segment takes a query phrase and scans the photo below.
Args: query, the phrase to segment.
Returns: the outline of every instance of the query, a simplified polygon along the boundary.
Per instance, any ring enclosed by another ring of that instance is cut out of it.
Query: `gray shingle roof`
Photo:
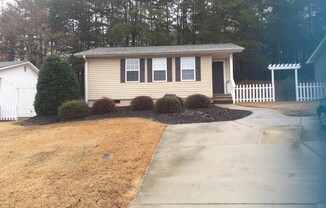
[[[89,57],[109,57],[126,56],[149,55],[164,55],[187,54],[208,54],[212,53],[225,52],[234,53],[241,52],[244,48],[234,44],[230,43],[223,44],[215,44],[193,45],[189,45],[167,46],[156,46],[134,47],[117,47],[97,48],[86,51],[80,52],[73,55],[80,58],[84,56]]]
[[[29,61],[3,61],[5,62],[0,62],[0,68],[4,68],[10,66],[12,66],[28,62]]]
[[[0,62],[0,71],[10,69],[15,67],[16,66],[28,65],[29,66],[37,73],[39,73],[39,69],[30,62],[28,61],[6,61],[4,62]]]

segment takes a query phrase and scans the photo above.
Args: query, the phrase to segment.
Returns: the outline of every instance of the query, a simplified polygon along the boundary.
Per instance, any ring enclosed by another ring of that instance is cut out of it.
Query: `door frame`
[[[226,94],[226,80],[225,65],[225,61],[227,60],[223,59],[215,59],[217,60],[212,60],[212,69],[211,74],[212,72],[211,76],[212,74],[211,85],[212,83],[211,87],[212,91],[212,95],[214,95],[213,90],[213,83],[214,85],[213,80],[213,63],[216,62],[223,62],[223,82],[224,90],[224,94]]]

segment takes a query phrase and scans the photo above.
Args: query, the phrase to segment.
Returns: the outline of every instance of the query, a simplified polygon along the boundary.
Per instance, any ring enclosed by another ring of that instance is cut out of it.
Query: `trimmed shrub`
[[[40,69],[37,85],[37,93],[36,93],[34,105],[37,115],[53,115],[57,114],[59,106],[65,102],[69,100],[75,100],[80,99],[79,83],[73,71],[67,63],[58,55],[49,55],[45,60],[41,70]]]
[[[200,94],[189,95],[185,100],[185,107],[189,109],[207,108],[211,105],[211,101],[207,96]]]
[[[132,109],[136,111],[140,111],[153,110],[154,106],[154,103],[151,97],[147,96],[140,96],[136,97],[132,100],[130,105]]]
[[[155,106],[154,108],[155,112],[160,113],[175,113],[183,111],[179,101],[174,97],[164,97],[159,99],[155,102]]]
[[[82,100],[73,100],[63,103],[58,109],[58,115],[60,120],[70,120],[87,117],[89,114],[89,108],[86,102]]]
[[[91,113],[94,114],[103,114],[112,112],[116,110],[115,102],[108,98],[104,97],[100,99],[96,101],[95,101],[91,109]]]
[[[182,108],[184,108],[184,100],[180,97],[175,94],[167,94],[162,97],[171,97],[176,98],[179,102]]]

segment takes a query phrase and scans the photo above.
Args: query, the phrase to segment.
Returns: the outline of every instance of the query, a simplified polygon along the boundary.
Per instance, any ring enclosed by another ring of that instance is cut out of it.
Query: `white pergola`
[[[271,70],[271,75],[273,91],[273,100],[275,103],[275,87],[274,74],[274,70],[295,70],[295,82],[296,88],[295,86],[296,94],[296,98],[297,102],[299,98],[298,89],[298,74],[297,70],[301,68],[301,65],[299,64],[294,64],[290,63],[292,64],[272,64],[268,66],[268,69]]]

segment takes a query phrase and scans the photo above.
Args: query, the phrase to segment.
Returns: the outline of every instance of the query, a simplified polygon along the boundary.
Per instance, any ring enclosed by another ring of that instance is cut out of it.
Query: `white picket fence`
[[[16,105],[4,105],[0,106],[0,121],[6,121],[13,120],[17,120],[17,109]]]
[[[272,84],[248,84],[244,85],[237,85],[234,89],[234,101],[235,103],[244,102],[274,102],[275,100],[273,88]]]
[[[298,101],[314,101],[326,98],[326,83],[312,82],[308,83],[299,83],[298,88]]]
[[[16,91],[18,91],[14,89],[14,90],[7,93],[0,93],[0,121],[6,121],[13,120],[17,120],[17,98]],[[3,86],[6,87],[8,86]]]
[[[19,84],[13,83],[2,83],[2,93],[0,93],[0,121],[16,120],[20,117],[32,117],[36,115],[33,104],[36,91],[36,83],[23,83]]]

